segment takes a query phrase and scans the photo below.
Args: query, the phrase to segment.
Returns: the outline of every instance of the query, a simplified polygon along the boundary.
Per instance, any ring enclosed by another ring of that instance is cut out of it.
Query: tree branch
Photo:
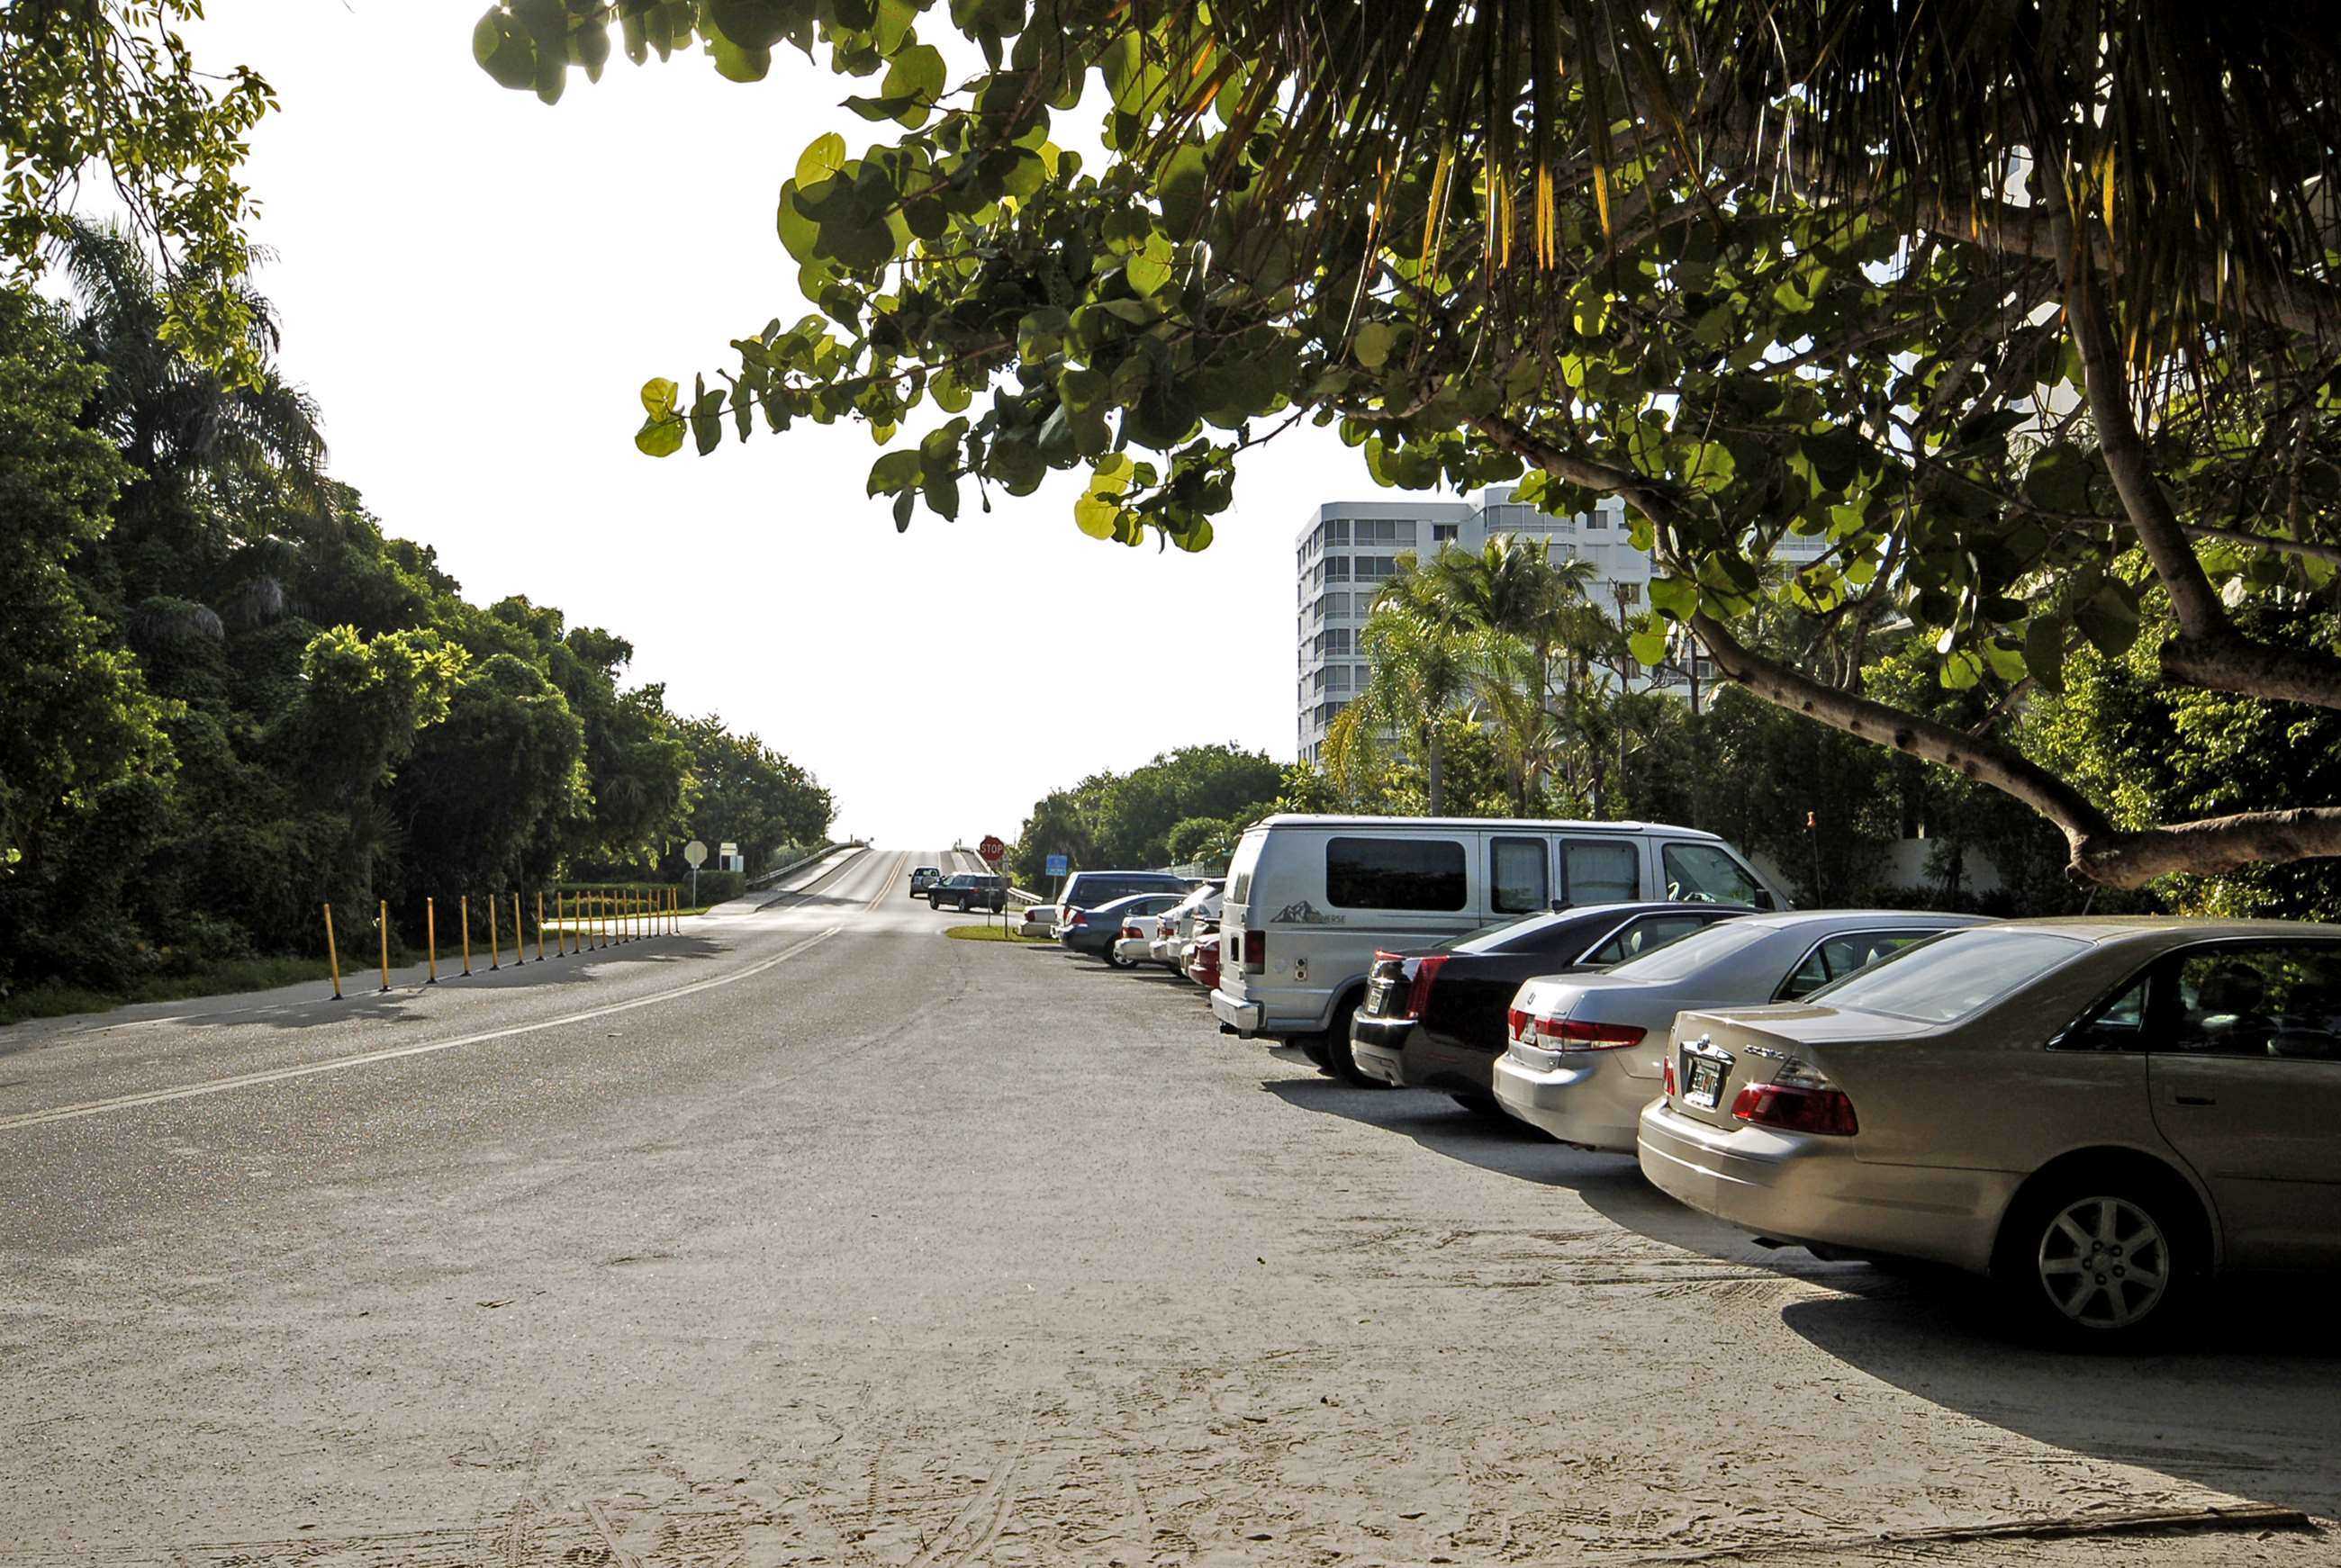
[[[2135,422],[2125,370],[2092,265],[2083,263],[2078,243],[2067,246],[2063,260],[2067,313],[2084,371],[2084,391],[2098,436],[2100,452],[2127,515],[2169,600],[2178,633],[2164,644],[2160,655],[2162,675],[2177,683],[2266,700],[2285,700],[2341,710],[2341,662],[2328,655],[2260,642],[2236,631],[2157,480]],[[2059,229],[2069,229],[2069,220],[2059,216]]]

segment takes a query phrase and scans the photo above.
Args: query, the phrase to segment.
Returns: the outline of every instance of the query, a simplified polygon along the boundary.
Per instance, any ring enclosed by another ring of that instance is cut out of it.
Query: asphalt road
[[[1191,987],[1034,948],[958,942],[903,888],[910,866],[972,861],[877,850],[647,942],[385,996],[243,997],[0,1031],[0,1549],[31,1563],[1120,1563],[1634,1561],[1720,1549],[1761,1562],[2284,1563],[2341,1561],[2341,1355],[2321,1296],[2231,1295],[2188,1351],[2140,1360],[2056,1356],[2009,1343],[1965,1285],[1760,1250],[1657,1197],[1627,1162],[1486,1126],[1439,1097],[1340,1087],[1296,1056],[1219,1037]],[[2305,1511],[2325,1527],[2007,1540],[1996,1529],[2160,1512],[2198,1523],[2241,1506]]]

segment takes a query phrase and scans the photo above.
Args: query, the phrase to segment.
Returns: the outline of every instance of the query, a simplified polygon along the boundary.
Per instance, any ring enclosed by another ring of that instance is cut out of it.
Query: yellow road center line
[[[440,1052],[599,1018],[732,984],[774,967],[837,934],[843,928],[833,926],[772,956],[730,973],[643,997],[531,1023],[471,1034],[446,1040],[384,1049],[328,1061],[240,1075],[201,1084],[128,1095],[0,1118],[0,1131],[197,1097],[247,1087],[322,1074],[368,1064]]]

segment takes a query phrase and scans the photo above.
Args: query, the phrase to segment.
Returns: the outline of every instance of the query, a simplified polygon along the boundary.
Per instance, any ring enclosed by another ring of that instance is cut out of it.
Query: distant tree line
[[[1285,769],[1263,753],[1215,744],[1185,747],[1165,752],[1129,773],[1101,771],[1037,801],[1007,861],[1018,884],[1044,889],[1048,856],[1064,854],[1071,869],[1145,868],[1190,864],[1223,865],[1243,827],[1270,811],[1284,782]]]
[[[661,686],[624,686],[631,644],[521,596],[474,606],[426,548],[389,535],[350,487],[329,476],[315,407],[273,369],[275,327],[264,300],[239,295],[250,328],[236,375],[208,369],[165,342],[163,290],[141,246],[121,233],[77,225],[65,252],[75,303],[60,307],[19,288],[0,293],[0,995],[45,980],[97,987],[256,954],[317,950],[324,900],[365,931],[384,898],[401,931],[414,934],[423,898],[543,886],[556,878],[678,874],[685,839],[735,839],[753,868],[781,845],[824,838],[832,799],[811,775],[751,735],[669,711]]]

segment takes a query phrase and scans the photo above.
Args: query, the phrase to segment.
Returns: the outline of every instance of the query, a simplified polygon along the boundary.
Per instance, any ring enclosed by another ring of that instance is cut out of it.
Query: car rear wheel
[[[2172,1182],[2124,1171],[2082,1173],[2043,1187],[2013,1216],[2002,1247],[1999,1274],[2036,1330],[2070,1345],[2123,1349],[2150,1343],[2175,1325],[2189,1305],[2202,1266],[2194,1206]]]
[[[1133,961],[1120,955],[1111,944],[1103,950],[1102,955],[1109,966],[1118,968],[1126,968],[1133,967]]]
[[[1316,1036],[1297,1037],[1292,1042],[1320,1070],[1330,1071],[1330,1057],[1324,1037]]]

